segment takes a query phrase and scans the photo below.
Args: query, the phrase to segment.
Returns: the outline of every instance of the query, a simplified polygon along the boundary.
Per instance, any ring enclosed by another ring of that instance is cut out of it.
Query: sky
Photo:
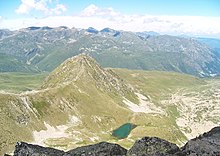
[[[220,38],[220,0],[77,0],[4,0],[0,0],[0,29],[8,29],[15,30],[31,26],[48,26],[53,27],[64,26],[80,28],[84,28],[93,27],[99,30],[108,27],[119,30],[132,31],[138,32],[143,31],[154,31],[162,34],[195,36]]]

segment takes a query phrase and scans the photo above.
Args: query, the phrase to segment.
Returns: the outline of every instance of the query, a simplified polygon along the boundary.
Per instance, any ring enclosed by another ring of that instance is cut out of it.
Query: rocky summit
[[[67,152],[62,151],[50,148],[42,147],[35,145],[28,144],[24,142],[19,142],[18,144],[17,142],[16,148],[14,152],[14,156],[98,156],[121,156],[126,155],[127,151],[127,150],[119,145],[111,143],[103,142],[97,144],[86,146],[81,147],[71,150]]]
[[[45,147],[41,147],[37,145],[33,145],[22,142],[17,143],[15,147],[14,156],[72,156],[150,156],[172,156],[174,155],[179,156],[183,156],[188,155],[192,156],[196,155],[201,156],[210,156],[208,155],[216,156],[220,156],[220,127],[215,127],[210,131],[200,136],[189,141],[181,148],[174,144],[162,139],[154,137],[145,137],[141,139],[136,141],[134,145],[128,151],[124,148],[119,145],[111,143],[103,142],[96,144],[87,146],[79,147],[75,149],[66,152],[50,148]]]
[[[184,155],[204,155],[220,155],[220,127],[216,127],[207,133],[203,133],[205,134],[201,135],[198,137],[187,142],[185,146],[182,149]]]
[[[93,156],[97,155],[104,156],[113,156],[126,155],[127,151],[127,150],[119,145],[105,142],[103,142],[93,145],[86,146],[82,147],[78,147],[78,148],[71,150],[65,153],[64,156],[83,156],[81,155],[89,156]]]
[[[131,156],[135,155],[139,156],[146,155],[173,155],[180,151],[179,147],[176,145],[165,140],[155,137],[145,137],[141,139],[135,142],[135,143],[132,147],[128,152],[128,155]]]
[[[15,151],[14,152],[14,156],[26,156],[30,155],[32,156],[37,155],[41,156],[46,155],[57,156],[64,155],[65,152],[60,150],[58,150],[51,148],[46,148],[36,145],[34,145],[28,144],[24,142],[18,142],[15,147],[16,147]]]

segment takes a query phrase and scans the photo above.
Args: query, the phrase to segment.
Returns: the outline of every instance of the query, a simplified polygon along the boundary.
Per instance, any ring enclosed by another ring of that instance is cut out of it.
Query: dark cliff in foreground
[[[220,126],[214,128],[210,131],[201,135],[200,136],[189,141],[181,148],[174,144],[162,139],[155,137],[145,137],[141,139],[136,141],[134,145],[128,150],[116,144],[111,143],[103,142],[96,144],[77,148],[66,152],[58,150],[51,148],[42,147],[37,145],[33,145],[22,142],[18,142],[15,148],[14,156],[149,156],[147,155],[154,156],[183,156],[187,155],[194,156],[220,156]]]

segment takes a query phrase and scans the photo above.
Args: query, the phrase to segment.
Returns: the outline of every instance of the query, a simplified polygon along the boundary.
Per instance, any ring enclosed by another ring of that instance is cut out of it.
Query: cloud
[[[62,4],[55,4],[57,5],[53,8],[49,8],[49,3],[53,3],[53,1],[51,0],[21,0],[21,4],[20,5],[15,11],[16,13],[21,14],[28,14],[30,11],[35,10],[40,11],[47,15],[51,15],[55,14],[58,15],[65,11],[66,11],[66,7]]]
[[[45,18],[38,19],[32,18],[17,19],[17,20],[4,19],[0,25],[0,29],[1,28],[17,29],[32,26],[44,26],[57,27],[63,25],[70,27],[83,28],[93,27],[100,30],[106,27],[108,27],[119,30],[132,31],[138,32],[139,31],[155,31],[164,34],[178,35],[182,34],[189,35],[216,37],[220,38],[220,18],[218,17],[187,16],[165,16],[143,15],[129,15],[121,13],[116,11],[112,8],[100,8],[93,4],[90,5],[80,12],[79,14],[70,16],[59,16],[66,8],[62,4],[58,4],[55,8],[49,9],[46,5],[50,0],[41,0],[37,2],[34,0],[24,0],[22,1],[25,5],[23,12],[28,11],[34,8],[42,11],[47,13],[50,11],[57,15],[52,15]],[[25,1],[29,1],[26,4]]]
[[[52,12],[58,15],[65,11],[66,11],[66,7],[65,6],[61,4],[57,4],[55,8],[49,10]]]
[[[35,1],[33,0],[21,0],[22,4],[15,10],[17,14],[18,13],[21,14],[28,13],[33,7],[34,9],[35,3]]]
[[[98,16],[99,17],[113,17],[122,15],[120,13],[113,10],[113,8],[100,8],[93,4],[91,4],[82,11],[81,16],[90,17]]]
[[[114,29],[124,30],[131,31],[156,31],[160,33],[167,34],[176,34],[199,35],[205,35],[209,36],[214,35],[220,35],[220,18],[216,17],[189,16],[165,16],[143,15],[127,15],[116,11],[112,8],[100,8],[92,4],[91,4],[80,13],[81,19],[80,18],[81,23],[76,24],[75,26],[88,26],[86,27],[92,26],[100,29],[104,27],[110,27]],[[87,22],[84,22],[83,22],[86,18]]]

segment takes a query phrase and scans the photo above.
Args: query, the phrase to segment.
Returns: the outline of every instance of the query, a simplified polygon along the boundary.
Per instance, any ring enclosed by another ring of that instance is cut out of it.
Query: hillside
[[[12,55],[11,55],[0,53],[0,71],[3,72],[19,72],[36,73],[41,71],[35,67],[36,66],[26,64],[20,57],[15,57]]]
[[[219,75],[220,71],[220,62],[219,55],[211,48],[195,39],[178,37],[166,35],[153,35],[147,32],[138,33],[114,30],[109,28],[106,28],[100,31],[96,30],[93,28],[81,29],[62,27],[53,28],[47,27],[31,27],[15,31],[1,30],[2,36],[0,40],[0,54],[9,58],[5,60],[4,65],[0,71],[23,71],[27,72],[34,71],[52,71],[67,59],[80,53],[85,53],[91,56],[104,67],[122,68],[148,70],[172,71],[194,75],[202,77]],[[12,58],[16,62],[22,64],[23,68],[21,68],[15,63],[11,63]]]
[[[12,150],[15,142],[22,140],[45,146],[66,150],[102,141],[108,141],[113,143],[117,143],[124,147],[129,148],[133,145],[134,141],[144,136],[156,136],[181,145],[189,139],[209,130],[220,123],[219,118],[219,94],[220,83],[219,79],[200,79],[192,76],[169,72],[151,72],[121,69],[104,69],[93,59],[87,55],[82,54],[66,60],[49,75],[38,90],[23,92],[18,94],[5,92],[0,92],[0,122],[3,127],[0,131],[1,136],[0,145],[1,153]],[[125,139],[119,139],[112,136],[112,131],[128,122],[137,125]],[[33,81],[34,86],[39,86],[40,81]]]
[[[178,74],[176,73],[158,72],[135,71],[129,70],[115,69],[114,71],[122,78],[124,79],[133,86],[134,86],[150,97],[154,104],[157,104],[167,110],[173,118],[178,126],[188,139],[190,139],[204,131],[208,131],[211,127],[217,126],[220,122],[219,118],[220,98],[219,89],[220,85],[220,81],[218,78],[214,79],[200,79],[188,75]]]
[[[48,74],[49,73],[32,73],[30,72],[26,73],[20,72],[3,72],[1,73],[0,74],[0,90],[2,90],[6,92],[16,93],[20,93],[26,91],[30,91],[35,89],[39,89],[41,86],[44,80]]]
[[[217,52],[216,53],[220,54],[220,39],[210,38],[197,38],[197,40],[207,45],[213,49],[215,49],[213,50]]]

